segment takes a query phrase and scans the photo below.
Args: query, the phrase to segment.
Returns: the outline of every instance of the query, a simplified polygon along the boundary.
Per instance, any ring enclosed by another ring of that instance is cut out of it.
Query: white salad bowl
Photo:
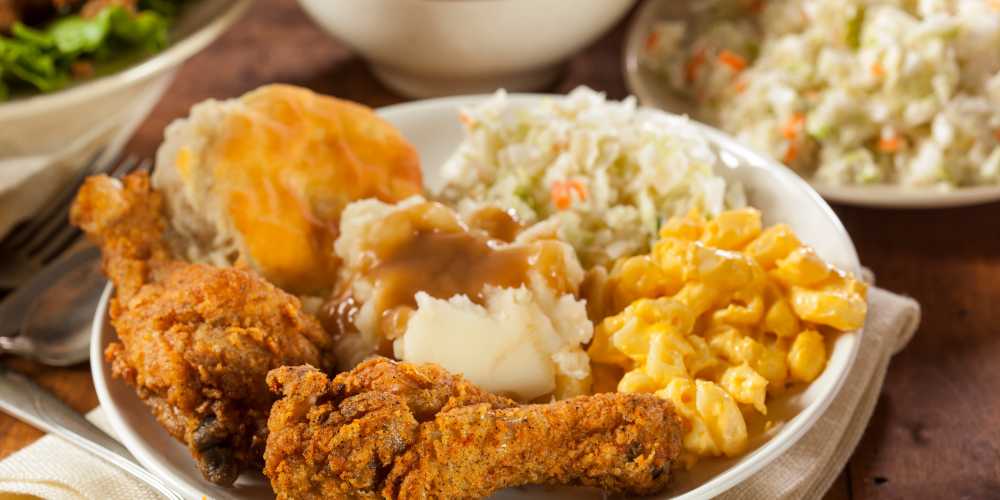
[[[103,149],[105,158],[111,158],[117,154],[134,130],[143,120],[169,85],[178,66],[205,47],[232,25],[250,4],[250,0],[200,0],[189,2],[181,12],[171,30],[171,45],[164,50],[124,70],[82,82],[52,93],[18,97],[0,104],[0,237],[19,220],[27,217],[80,169],[96,151]]]
[[[184,446],[174,440],[157,424],[149,411],[125,383],[110,376],[110,368],[103,358],[103,351],[116,336],[106,317],[111,290],[109,285],[97,309],[93,326],[91,364],[98,398],[113,428],[123,443],[146,468],[165,479],[187,498],[198,499],[203,495],[216,498],[269,499],[274,497],[260,474],[244,474],[233,488],[222,488],[205,482]],[[715,129],[689,121],[690,126],[703,133],[719,152],[723,165],[718,173],[733,182],[741,182],[746,189],[750,205],[762,210],[765,224],[788,223],[803,241],[813,246],[824,259],[840,268],[860,275],[860,264],[850,237],[832,210],[809,185],[786,168],[748,149]],[[670,489],[659,498],[708,498],[719,494],[747,479],[787,450],[813,426],[838,393],[854,363],[860,344],[861,330],[832,337],[828,344],[830,355],[825,371],[804,390],[769,401],[768,418],[783,422],[752,442],[748,453],[738,458],[705,460],[689,471],[678,473]],[[433,189],[441,182],[440,167],[463,139],[463,130],[458,118],[460,108],[477,104],[491,97],[483,95],[428,100],[382,108],[378,113],[396,126],[418,150],[428,186]],[[533,487],[504,490],[494,497],[505,499],[602,497],[593,490]],[[520,94],[509,96],[512,104],[533,104],[545,96]]]
[[[663,77],[640,63],[646,38],[656,23],[665,20],[690,20],[692,3],[669,0],[650,0],[639,8],[627,33],[624,52],[624,70],[627,87],[643,105],[681,114],[698,117],[697,111],[691,102],[671,91],[670,86]],[[853,205],[884,208],[928,209],[963,206],[1000,201],[1000,186],[978,186],[954,188],[920,188],[892,185],[836,185],[811,182],[813,188],[829,201]]]
[[[372,71],[385,85],[402,94],[413,97],[426,97],[487,92],[500,88],[516,91],[538,90],[553,81],[558,74],[559,63],[596,39],[618,21],[636,1],[629,0],[299,0],[302,6],[320,26],[355,50],[371,63]]]

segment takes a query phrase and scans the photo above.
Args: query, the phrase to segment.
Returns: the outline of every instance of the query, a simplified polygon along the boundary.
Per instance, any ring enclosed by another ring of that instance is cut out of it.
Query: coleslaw
[[[691,23],[662,22],[648,36],[642,63],[665,76],[671,87],[697,103],[700,117],[733,134],[738,139],[769,154],[804,175],[826,185],[885,184],[946,189],[967,186],[1000,184],[1000,2],[989,0],[921,0],[917,1],[835,0],[774,0],[762,1],[701,1]]]
[[[745,206],[745,197],[741,186],[728,182],[714,170],[722,163],[708,140],[682,117],[637,107],[633,97],[620,102],[606,100],[604,95],[582,86],[564,97],[552,97],[532,105],[517,104],[501,90],[486,102],[461,113],[467,136],[442,169],[446,182],[438,196],[466,213],[486,203],[515,211],[517,219],[527,225],[549,220],[558,227],[559,237],[572,245],[585,266],[606,265],[620,257],[648,251],[662,223],[695,207],[710,216],[729,208]]]

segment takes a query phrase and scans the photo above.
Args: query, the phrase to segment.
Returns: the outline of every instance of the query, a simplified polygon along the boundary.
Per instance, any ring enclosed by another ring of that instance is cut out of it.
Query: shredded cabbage
[[[620,102],[606,100],[604,95],[582,86],[564,97],[546,99],[534,106],[515,105],[502,90],[482,105],[462,111],[467,133],[461,145],[443,167],[446,184],[439,195],[465,212],[487,202],[515,211],[520,221],[529,224],[555,218],[562,238],[573,246],[584,265],[607,264],[620,257],[648,251],[663,220],[696,208],[709,215],[746,204],[741,186],[728,183],[713,171],[721,162],[707,140],[683,118],[637,107],[633,97]]]
[[[1000,3],[981,0],[774,0],[762,2],[701,1],[692,23],[663,22],[650,35],[643,62],[666,77],[673,89],[698,102],[699,116],[819,182],[837,185],[878,183],[943,189],[1000,183],[1000,44]],[[727,51],[746,61],[745,70],[721,63],[720,55]]]

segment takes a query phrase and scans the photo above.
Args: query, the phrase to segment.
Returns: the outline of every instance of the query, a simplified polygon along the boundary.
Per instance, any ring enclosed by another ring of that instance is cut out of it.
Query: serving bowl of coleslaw
[[[630,88],[644,104],[688,114],[723,129],[740,141],[793,168],[829,200],[876,206],[923,207],[959,205],[1000,199],[1000,50],[1000,9],[989,2],[977,0],[910,3],[822,0],[757,2],[734,0],[685,3],[650,1],[638,13],[627,39],[626,74]]]

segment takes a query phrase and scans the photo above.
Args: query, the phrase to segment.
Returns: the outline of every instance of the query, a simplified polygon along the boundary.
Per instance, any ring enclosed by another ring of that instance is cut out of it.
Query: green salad
[[[168,29],[181,0],[89,0],[84,2],[69,0],[0,0],[0,102],[13,95],[56,91],[74,81],[112,72],[146,55],[162,50],[168,44]]]

